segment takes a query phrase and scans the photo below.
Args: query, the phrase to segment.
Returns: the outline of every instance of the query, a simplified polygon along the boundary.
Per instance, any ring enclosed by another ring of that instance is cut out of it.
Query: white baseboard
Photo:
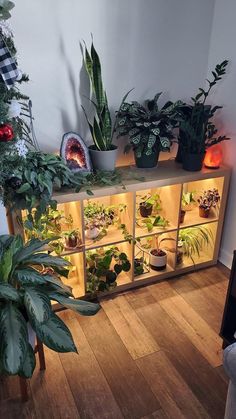
[[[227,251],[226,250],[221,248],[220,250],[219,259],[220,262],[230,269],[231,269],[233,257],[233,253],[231,253]]]

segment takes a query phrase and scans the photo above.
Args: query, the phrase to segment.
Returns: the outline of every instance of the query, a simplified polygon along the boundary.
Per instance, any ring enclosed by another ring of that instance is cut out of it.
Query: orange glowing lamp
[[[206,153],[204,161],[204,165],[208,168],[213,169],[217,169],[219,168],[223,158],[223,152],[221,144],[218,143],[208,148]]]

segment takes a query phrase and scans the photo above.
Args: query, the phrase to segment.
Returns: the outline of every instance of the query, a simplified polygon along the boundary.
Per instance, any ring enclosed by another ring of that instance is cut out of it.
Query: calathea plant
[[[147,100],[144,105],[144,106],[135,101],[130,103],[126,102],[122,103],[120,109],[117,113],[118,121],[116,127],[118,137],[128,135],[129,137],[129,143],[125,148],[124,152],[126,153],[132,148],[134,152],[137,167],[154,167],[157,163],[160,150],[161,151],[169,151],[174,137],[173,128],[177,126],[179,111],[182,102],[178,101],[174,103],[169,101],[160,109],[157,103],[161,93],[157,93],[152,100]]]
[[[31,377],[35,367],[35,355],[33,349],[29,343],[28,332],[28,326],[30,325],[40,340],[51,349],[57,352],[77,352],[72,336],[68,328],[52,309],[51,300],[57,301],[63,306],[83,315],[94,315],[99,309],[99,305],[74,299],[70,288],[63,283],[59,276],[66,277],[70,263],[59,257],[49,255],[42,251],[42,247],[48,244],[50,240],[41,241],[37,239],[32,239],[24,245],[21,236],[2,235],[0,239],[0,373],[12,375],[19,375],[25,377]]]
[[[223,75],[225,74],[228,61],[226,60],[220,64],[216,64],[215,71],[212,71],[213,81],[207,80],[208,85],[208,89],[199,88],[199,91],[195,97],[192,97],[192,104],[183,106],[181,109],[179,141],[179,150],[177,156],[177,161],[182,161],[185,170],[199,170],[201,169],[204,156],[206,149],[212,145],[228,139],[225,135],[221,136],[217,136],[217,130],[214,123],[212,121],[213,116],[217,110],[222,108],[222,106],[215,106],[207,105],[206,101],[212,88],[221,80]]]
[[[114,171],[115,165],[117,147],[112,143],[116,122],[112,126],[112,120],[107,98],[106,92],[103,85],[101,70],[101,65],[99,57],[92,41],[90,53],[88,50],[85,43],[84,45],[83,52],[84,63],[90,82],[90,89],[91,91],[90,100],[94,107],[94,113],[93,122],[90,122],[89,118],[85,109],[83,108],[93,141],[94,145],[90,147],[90,152],[94,168],[103,170]],[[122,102],[127,98],[128,92],[125,96]]]

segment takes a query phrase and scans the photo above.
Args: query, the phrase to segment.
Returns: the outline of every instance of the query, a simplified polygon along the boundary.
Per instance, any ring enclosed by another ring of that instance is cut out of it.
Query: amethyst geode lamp
[[[92,169],[92,167],[88,150],[82,138],[77,134],[73,132],[68,132],[63,135],[60,151],[60,155],[64,160],[67,166],[74,172],[90,172]]]

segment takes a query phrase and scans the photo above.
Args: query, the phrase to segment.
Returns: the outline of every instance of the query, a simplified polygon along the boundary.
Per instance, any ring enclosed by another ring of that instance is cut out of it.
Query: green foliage
[[[117,113],[117,121],[116,130],[118,134],[118,137],[128,135],[130,142],[124,151],[128,152],[132,147],[138,158],[145,154],[147,156],[158,150],[163,151],[169,151],[172,141],[174,137],[173,132],[173,128],[177,126],[179,116],[179,112],[182,102],[178,101],[174,103],[169,101],[161,108],[159,108],[157,103],[161,93],[157,93],[152,100],[147,100],[144,106],[135,101],[130,103],[126,102],[122,102],[120,109]]]
[[[10,18],[11,17],[11,13],[10,12],[15,6],[15,5],[12,1],[6,0],[0,0],[0,20],[6,20]]]
[[[180,243],[183,245],[184,254],[191,259],[194,264],[194,262],[193,256],[195,255],[200,256],[200,252],[203,248],[204,246],[208,246],[213,244],[213,235],[211,229],[203,226],[194,226],[196,227],[192,227],[181,229],[179,231],[179,239]]]
[[[116,281],[118,276],[122,271],[127,272],[130,270],[131,266],[130,262],[127,256],[124,252],[120,252],[117,247],[112,246],[106,249],[102,248],[95,250],[91,250],[86,253],[86,262],[87,266],[86,270],[87,280],[87,291],[94,294],[94,293],[108,291],[115,288],[117,285]]]
[[[87,121],[94,144],[96,149],[101,151],[112,150],[112,141],[115,125],[112,129],[112,123],[111,116],[108,104],[107,96],[103,86],[101,70],[101,65],[99,57],[92,41],[90,53],[85,43],[84,42],[83,55],[84,63],[88,76],[90,80],[91,94],[91,99],[94,94],[94,100],[89,99],[94,106],[95,112],[93,122],[90,122],[85,109],[82,107]],[[123,99],[122,103],[124,102],[128,94],[128,92]]]
[[[215,71],[212,71],[213,81],[207,80],[208,85],[208,89],[206,90],[199,88],[199,92],[196,96],[192,98],[193,104],[182,106],[181,110],[180,127],[179,142],[184,150],[189,153],[198,154],[203,154],[207,148],[214,144],[230,139],[225,136],[216,136],[217,130],[212,120],[212,118],[217,110],[222,108],[222,106],[216,106],[206,105],[205,102],[213,86],[215,86],[225,73],[228,63],[227,59],[220,64],[216,64]]]
[[[192,192],[183,192],[182,197],[182,203],[183,209],[184,207],[196,202],[196,200],[194,198],[195,192],[191,191]]]
[[[65,286],[57,273],[63,271],[66,276],[70,263],[63,259],[43,253],[42,249],[50,240],[41,241],[37,239],[33,239],[24,245],[20,236],[13,236],[5,235],[0,237],[0,309],[0,359],[1,373],[31,377],[35,367],[35,356],[28,340],[27,321],[31,325],[36,334],[45,345],[57,352],[77,352],[73,339],[69,330],[59,317],[54,313],[51,304],[51,300],[59,301],[62,306],[67,307],[83,315],[94,315],[99,309],[98,305],[74,299],[70,287]]]
[[[66,186],[71,187],[76,186],[76,182],[72,173],[59,156],[38,152],[29,152],[24,160],[22,160],[22,164],[13,171],[14,175],[20,181],[21,185],[20,187],[16,189],[10,185],[7,178],[2,173],[1,186],[3,197],[3,204],[11,209],[20,209],[29,211],[28,219],[33,225],[33,216],[37,222],[50,204],[52,209],[56,209],[56,202],[52,200],[53,185],[59,188]]]

